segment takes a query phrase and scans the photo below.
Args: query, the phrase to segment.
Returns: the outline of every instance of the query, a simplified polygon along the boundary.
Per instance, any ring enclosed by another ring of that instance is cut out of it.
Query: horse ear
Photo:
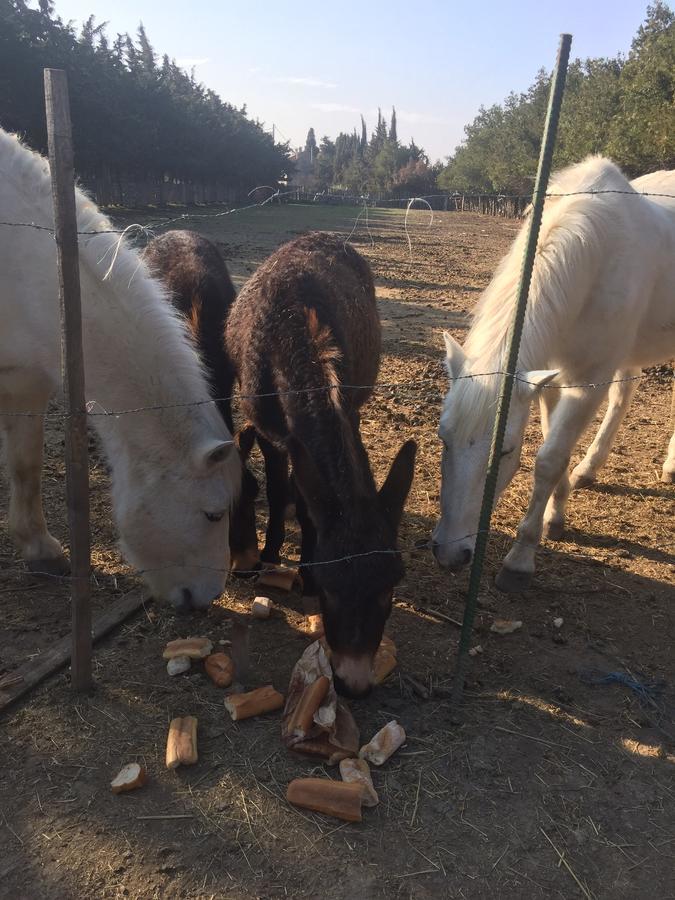
[[[559,370],[533,370],[517,374],[520,383],[527,393],[533,397],[539,393],[541,389],[554,380],[559,374]]]
[[[252,450],[256,436],[255,426],[249,423],[242,428],[235,436],[235,442],[239,452],[242,462],[246,462]]]
[[[410,489],[414,475],[414,470],[417,445],[414,440],[409,440],[402,446],[393,462],[388,475],[379,492],[378,498],[381,508],[397,531],[400,523],[404,505]]]
[[[466,360],[466,356],[461,346],[452,336],[449,331],[444,331],[443,335],[446,352],[446,366],[448,374],[451,379],[458,377],[463,367]]]
[[[197,461],[200,468],[207,471],[224,462],[229,456],[234,446],[234,441],[223,441],[214,439],[204,444],[199,450],[197,457]]]
[[[337,499],[332,489],[319,470],[303,442],[294,437],[289,437],[286,443],[293,467],[293,478],[305,501],[311,518],[317,530],[321,530],[333,515],[337,504]]]

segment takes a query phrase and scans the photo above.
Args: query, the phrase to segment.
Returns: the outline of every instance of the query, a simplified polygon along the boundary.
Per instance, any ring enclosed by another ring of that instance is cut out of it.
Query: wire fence
[[[404,397],[406,392],[413,392],[417,403],[426,394],[428,401],[437,403],[443,394],[438,384],[442,377],[444,385],[470,379],[512,379],[517,383],[533,385],[526,377],[498,368],[483,372],[469,372],[454,376],[442,375],[439,367],[437,375],[422,376],[413,381],[331,385],[252,394],[241,394],[165,404],[150,404],[120,409],[106,409],[95,397],[87,400],[86,413],[89,419],[124,416],[227,402],[332,392],[343,394],[353,391],[368,391]],[[150,237],[157,230],[192,221],[199,222],[222,219],[240,213],[268,207],[289,197],[297,196],[297,190],[282,191],[269,188],[272,193],[264,200],[215,212],[187,212],[121,228],[76,231],[79,237],[88,238],[107,234],[118,235],[121,241],[136,236]],[[179,568],[202,569],[226,575],[232,574],[227,568],[168,563],[164,566],[110,574],[90,573],[86,576],[34,571],[22,566],[0,567],[2,575],[42,575],[61,583],[70,583],[85,578],[97,588],[106,587],[99,584],[99,579],[115,583],[118,576],[143,576]],[[333,559],[301,563],[301,569],[348,563],[356,560],[379,555],[413,554],[438,547],[465,542],[492,533],[492,529],[481,529],[450,541],[440,543],[426,540],[400,546],[344,555]],[[352,239],[361,222],[374,245],[367,211],[375,206],[407,204],[404,229],[411,255],[413,251],[408,232],[408,214],[416,204],[424,204],[433,213],[431,201],[444,198],[457,203],[457,196],[441,194],[372,201],[368,196],[360,196],[357,201],[361,208],[346,239]],[[650,377],[650,372],[637,373],[598,381],[563,384],[552,382],[543,386],[548,390],[600,390],[615,384],[640,381]],[[565,193],[547,192],[544,197],[551,198],[581,196],[622,195],[635,198],[665,198],[675,201],[675,195],[660,193],[641,193],[630,190],[590,190]],[[0,410],[0,417],[42,417],[48,420],[66,420],[81,414],[81,410],[23,410]],[[0,222],[0,227],[33,229],[55,235],[54,226],[33,222]],[[495,203],[516,199],[519,203],[531,202],[533,196],[499,194],[489,197]],[[487,198],[484,194],[464,194],[464,207],[467,199],[483,201]],[[243,576],[257,576],[260,570],[250,569],[233,573]],[[519,543],[511,535],[509,541]],[[252,193],[263,190],[257,187]]]
[[[333,559],[309,562],[303,562],[300,568],[305,569],[322,567],[380,555],[388,556],[415,553],[435,547],[453,545],[477,537],[480,532],[473,532],[456,539],[444,542],[434,542],[430,540],[399,547],[375,549],[358,553],[344,555]],[[262,568],[232,571],[222,567],[217,567],[188,563],[169,563],[159,567],[136,569],[129,573],[135,576],[140,576],[180,569],[193,569],[243,577],[261,575]],[[0,573],[5,574],[44,576],[60,582],[71,582],[75,578],[70,574],[57,574],[49,572],[18,567],[0,568]],[[95,575],[89,577],[95,582]]]
[[[216,213],[207,211],[203,213],[191,211],[168,217],[160,218],[143,225],[137,224],[119,228],[77,231],[78,236],[88,237],[110,234],[128,237],[132,236],[133,232],[151,234],[159,228],[165,228],[175,224],[192,220],[217,220],[231,215],[265,207],[286,197],[297,195],[297,190],[273,190],[269,197],[261,201],[241,206],[234,206]],[[566,197],[583,196],[622,195],[635,198],[658,198],[675,200],[675,194],[655,192],[639,192],[632,190],[605,189],[568,192],[547,192],[544,196],[549,199]],[[388,204],[402,204],[408,206],[417,202],[428,202],[437,198],[455,199],[452,195],[437,194],[405,197],[379,201],[372,201],[365,195],[355,198],[352,205],[362,206],[366,209]],[[530,202],[535,195],[483,194],[463,194],[464,200],[488,200],[492,201],[519,200]],[[54,226],[28,222],[16,222],[0,221],[0,227],[28,228],[55,234]],[[358,216],[350,236],[354,235],[359,219]],[[254,188],[251,193],[262,189]]]
[[[388,391],[393,397],[398,391],[407,390],[420,391],[420,385],[427,381],[430,386],[435,384],[436,378],[428,375],[413,382],[382,382],[367,385],[359,384],[324,385],[310,388],[292,389],[261,393],[245,394],[236,393],[228,396],[165,404],[153,404],[114,410],[106,410],[100,402],[94,399],[87,401],[86,415],[91,418],[100,417],[118,418],[125,415],[204,406],[239,400],[267,399],[295,395],[310,395],[320,393],[337,393],[368,390],[373,393]],[[498,369],[487,372],[470,373],[456,376],[444,375],[445,381],[451,383],[462,381],[489,378],[509,378],[518,383],[548,390],[576,390],[583,389],[594,390],[604,388],[611,385],[639,381],[653,377],[653,372],[645,371],[638,374],[600,381],[565,384],[556,384],[552,382],[541,385],[522,376]],[[8,411],[0,409],[0,417],[42,417],[46,420],[64,420],[76,415],[80,415],[80,411],[65,412],[53,411]]]

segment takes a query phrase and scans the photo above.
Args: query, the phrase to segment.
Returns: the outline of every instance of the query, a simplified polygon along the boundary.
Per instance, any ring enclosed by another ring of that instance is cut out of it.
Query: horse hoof
[[[63,556],[59,557],[25,561],[28,571],[37,576],[43,575],[49,577],[64,577],[70,575],[71,570],[70,563],[67,557]]]
[[[544,536],[548,539],[554,541],[558,541],[562,539],[564,534],[564,522],[554,521],[544,524]]]
[[[675,484],[675,471],[663,471],[661,477],[661,482],[668,484]]]
[[[519,592],[527,589],[532,581],[533,573],[514,570],[503,565],[495,580],[496,587],[501,591],[506,593]]]
[[[575,475],[573,472],[570,478],[570,485],[572,490],[590,488],[595,482],[595,476],[583,474]]]

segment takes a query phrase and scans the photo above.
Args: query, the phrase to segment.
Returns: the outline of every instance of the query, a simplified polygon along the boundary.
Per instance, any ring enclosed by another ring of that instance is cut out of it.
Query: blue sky
[[[397,108],[399,138],[407,142],[412,135],[433,159],[446,157],[463,137],[463,126],[474,118],[479,106],[501,101],[512,90],[526,90],[540,67],[552,68],[561,31],[573,33],[572,57],[609,56],[626,51],[646,12],[647,0],[484,0],[470,3],[447,0],[340,0],[336,2],[291,3],[223,0],[139,0],[55,0],[56,13],[79,23],[91,14],[108,23],[109,34],[135,31],[141,19],[156,50],[170,55],[187,67],[195,65],[197,77],[234,105],[246,104],[250,115],[277,129],[294,146],[303,144],[309,125],[314,127],[318,138],[357,126],[362,111],[371,131],[380,105],[388,120],[392,104]]]

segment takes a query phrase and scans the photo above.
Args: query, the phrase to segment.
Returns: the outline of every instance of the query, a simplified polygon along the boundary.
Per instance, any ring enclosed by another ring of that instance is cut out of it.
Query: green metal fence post
[[[532,203],[532,211],[513,320],[510,331],[506,367],[501,386],[482,501],[475,547],[459,644],[457,665],[452,695],[453,704],[461,702],[471,637],[493,508],[501,453],[517,364],[520,344],[537,243],[550,171],[565,83],[572,36],[562,33],[552,82]]]

